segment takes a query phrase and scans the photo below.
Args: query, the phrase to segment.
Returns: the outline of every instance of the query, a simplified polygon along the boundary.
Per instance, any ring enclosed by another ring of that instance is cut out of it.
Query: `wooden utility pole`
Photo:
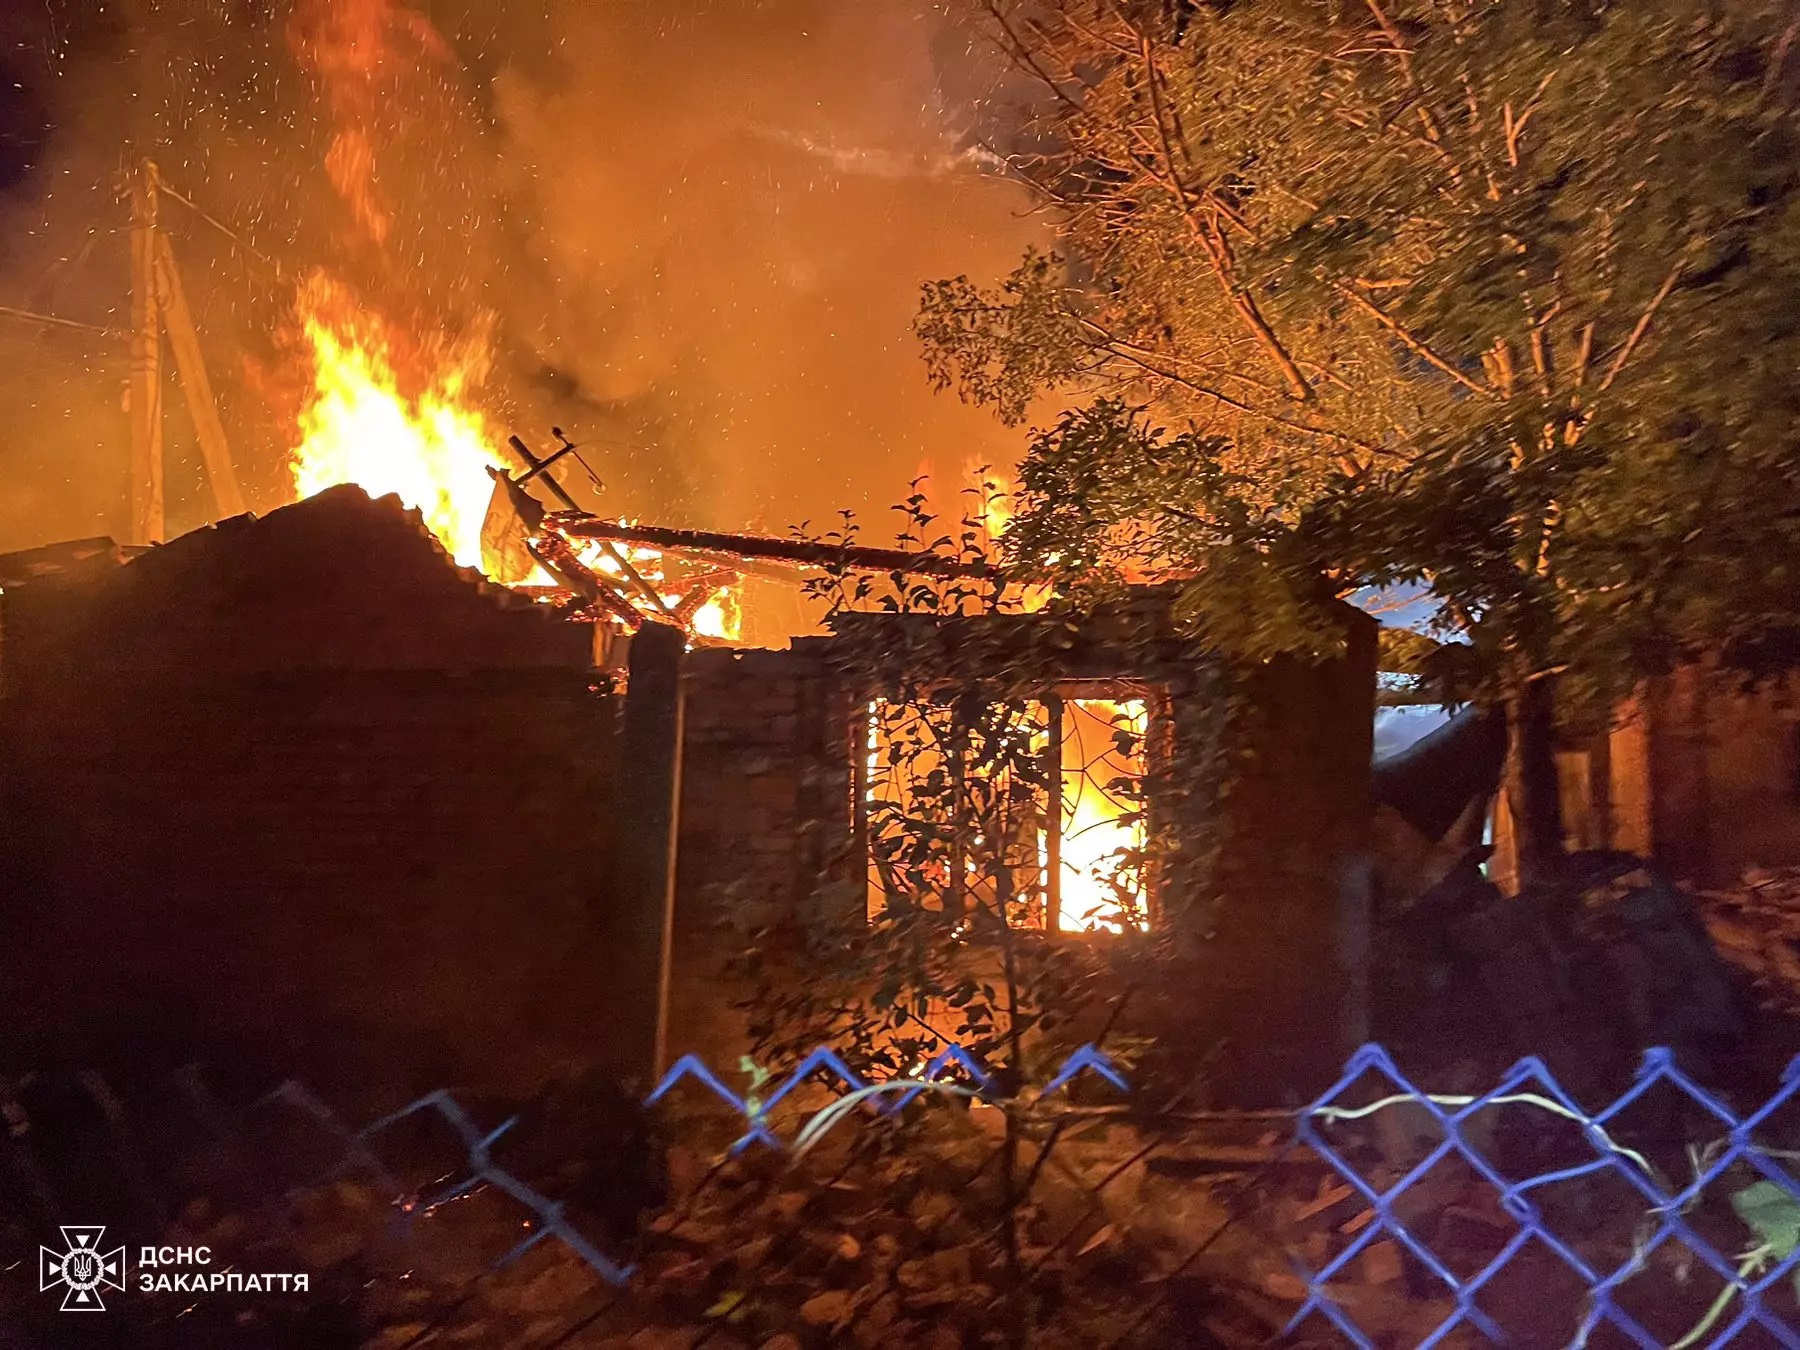
[[[220,518],[242,515],[246,508],[211,390],[196,329],[185,296],[167,235],[155,233],[157,302],[167,332]]]
[[[211,389],[198,336],[169,240],[159,228],[158,171],[153,161],[144,158],[133,171],[130,185],[131,217],[132,351],[130,396],[131,438],[131,544],[143,545],[161,541],[166,533],[162,423],[162,339],[165,328],[220,518],[241,515],[247,510]]]
[[[157,197],[154,166],[147,158],[136,167],[130,179],[131,227],[130,231],[132,320],[129,408],[130,420],[130,503],[129,542],[138,546],[160,541],[165,533],[161,389],[161,332],[157,277]]]

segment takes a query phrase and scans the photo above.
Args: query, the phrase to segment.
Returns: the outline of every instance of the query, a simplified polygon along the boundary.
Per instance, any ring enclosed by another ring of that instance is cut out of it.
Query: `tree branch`
[[[1584,325],[1581,334],[1573,380],[1575,389],[1581,388],[1591,361],[1595,328],[1595,324],[1591,321]]]
[[[1336,429],[1309,424],[1258,408],[1247,402],[1205,385],[1157,364],[1161,358],[1140,348],[1105,337],[1105,330],[1084,320],[1080,321],[1102,338],[1105,349],[1120,359],[1172,384],[1257,420],[1310,436],[1339,443],[1371,456],[1393,456],[1395,452]]]
[[[1413,66],[1410,49],[1406,46],[1399,31],[1389,18],[1379,0],[1365,0],[1366,5],[1389,44],[1393,55],[1397,56],[1406,85],[1422,97],[1422,89]],[[1461,174],[1455,158],[1450,155],[1437,119],[1421,98],[1418,107],[1419,118],[1426,131],[1426,136],[1442,154],[1453,180],[1460,185]]]
[[[1614,382],[1646,334],[1657,311],[1676,283],[1696,245],[1690,242],[1672,267],[1654,296],[1638,320],[1632,332],[1612,363],[1598,388],[1604,393]]]
[[[1391,332],[1416,354],[1477,396],[1493,398],[1495,392],[1475,383],[1392,317],[1345,281],[1333,282],[1335,289]]]
[[[1014,61],[1044,84],[1061,103],[1078,114],[1084,111],[1080,103],[1064,91],[1060,83],[1045,70],[1002,12],[998,0],[988,0],[983,7],[1000,28],[1006,39],[1005,45]]]
[[[1557,71],[1553,70],[1542,78],[1522,112],[1515,117],[1510,100],[1504,106],[1505,135],[1509,165],[1514,168],[1519,167],[1519,141],[1527,124],[1539,105],[1543,95],[1556,77]]]
[[[1540,394],[1547,403],[1552,398],[1552,381],[1551,358],[1544,331],[1562,307],[1558,300],[1534,320],[1530,334],[1530,348],[1534,369],[1537,375]]]
[[[1277,365],[1292,396],[1301,402],[1312,398],[1312,388],[1260,312],[1253,298],[1236,283],[1227,249],[1215,226],[1199,217],[1182,179],[1166,126],[1159,89],[1159,78],[1149,38],[1140,33],[1140,49],[1154,119],[1172,189],[1184,219],[1205,253],[1226,298],[1242,322]]]

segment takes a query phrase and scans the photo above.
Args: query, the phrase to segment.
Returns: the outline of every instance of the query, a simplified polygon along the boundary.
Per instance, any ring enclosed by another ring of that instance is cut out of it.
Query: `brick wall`
[[[591,633],[468,580],[393,499],[373,503],[353,488],[185,538],[85,585],[28,584],[4,596],[7,696],[0,704],[3,823],[11,862],[0,967],[14,1055],[130,1053],[221,1054],[280,1073],[298,1066],[366,1089],[397,1074],[393,1092],[444,1075],[527,1081],[604,1043],[605,870],[614,706],[590,669]]]
[[[698,904],[709,889],[728,883],[774,898],[796,901],[808,895],[829,852],[847,846],[851,814],[852,738],[849,697],[834,683],[818,646],[804,643],[785,651],[702,650],[689,655],[685,677],[686,723],[682,820],[682,893]]]
[[[822,875],[832,868],[859,877],[863,861],[852,853],[852,702],[827,665],[824,643],[803,639],[787,650],[700,650],[689,655],[684,678],[685,730],[678,875],[677,974],[674,1026],[675,1051],[743,1043],[719,978],[720,960],[730,952],[720,930],[736,898],[794,906],[811,901]]]
[[[1214,1050],[1209,1079],[1218,1098],[1265,1104],[1322,1087],[1368,1030],[1367,975],[1372,923],[1369,864],[1377,624],[1361,614],[1346,613],[1347,647],[1341,659],[1312,663],[1284,659],[1250,670],[1217,670],[1197,681],[1177,704],[1178,733],[1194,758],[1186,835],[1196,847],[1214,849],[1211,876],[1190,872],[1184,877],[1192,909],[1185,920],[1176,916],[1187,993],[1178,1003],[1158,1008],[1156,1019],[1169,1042]],[[1216,755],[1224,737],[1241,753],[1230,760],[1235,777],[1225,784]]]
[[[0,817],[11,875],[0,909],[0,997],[16,1011],[0,1051],[38,1059],[60,1038],[74,1054],[138,1045],[191,1058],[219,1046],[272,1071],[403,1091],[449,1079],[524,1087],[566,1063],[603,1065],[619,1045],[641,1046],[646,994],[621,974],[624,954],[656,946],[661,896],[623,897],[609,880],[609,829],[636,782],[614,738],[617,708],[593,669],[593,632],[458,571],[399,503],[340,488],[257,521],[226,522],[79,581],[28,583],[1,596]],[[1195,858],[1220,842],[1231,884],[1222,909],[1199,911],[1171,891],[1167,917],[1212,959],[1169,1005],[1197,1049],[1220,1038],[1327,1045],[1339,977],[1338,875],[1365,817],[1374,647],[1333,669],[1277,669],[1246,676],[1257,768],[1219,813],[1216,751],[1233,676],[1163,631],[1149,596],[1150,641],[1138,641],[1143,619],[1117,615],[1053,658],[1058,678],[1142,677],[1167,691],[1182,752],[1203,768],[1179,811]],[[846,924],[860,922],[864,860],[853,843],[857,697],[833,666],[834,639],[797,641],[789,651],[698,650],[686,658],[672,1049],[730,1055],[744,1043],[719,973],[727,892],[780,905],[811,904],[824,873],[849,882]]]
[[[1604,770],[1582,800],[1573,802],[1565,789],[1565,813],[1595,816],[1604,826],[1598,832],[1611,847],[1648,854],[1677,877],[1708,885],[1729,884],[1749,869],[1800,864],[1800,675],[1750,691],[1733,676],[1692,663],[1648,682],[1619,711],[1609,735],[1582,752]]]
[[[1341,661],[1310,665],[1288,662],[1237,672],[1180,644],[1154,643],[1135,649],[1137,665],[1121,669],[1120,649],[1103,644],[1068,655],[1068,678],[1138,677],[1162,691],[1158,707],[1169,716],[1169,781],[1151,808],[1180,834],[1183,848],[1162,878],[1160,920],[1185,938],[1171,996],[1139,1000],[1172,1043],[1198,1053],[1229,1043],[1219,1076],[1249,1100],[1268,1101],[1287,1083],[1314,1086],[1340,1065],[1347,1042],[1361,1031],[1355,966],[1366,943],[1367,892],[1357,873],[1366,860],[1376,657],[1374,620],[1348,613],[1349,649]],[[719,893],[812,904],[820,873],[835,862],[843,880],[860,883],[866,865],[853,838],[854,697],[833,674],[827,639],[801,642],[788,652],[697,652],[688,657],[673,1052],[743,1045],[740,1022],[725,1009],[733,991],[719,979]],[[1229,797],[1220,796],[1227,736],[1250,752]],[[861,922],[860,902],[844,921]]]

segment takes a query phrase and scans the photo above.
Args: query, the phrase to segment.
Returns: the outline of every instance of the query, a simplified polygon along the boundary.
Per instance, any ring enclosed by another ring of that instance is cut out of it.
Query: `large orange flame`
[[[1063,784],[1059,929],[1068,932],[1115,932],[1143,926],[1144,883],[1142,861],[1147,838],[1140,803],[1119,791],[1119,783],[1141,783],[1144,771],[1142,746],[1148,720],[1144,700],[1071,699],[1064,705]]]
[[[491,361],[482,335],[456,343],[396,331],[330,275],[316,270],[297,289],[296,312],[310,352],[313,385],[301,411],[290,466],[295,492],[302,498],[339,483],[356,483],[375,496],[392,494],[417,511],[461,566],[482,566],[482,528],[494,487],[488,468],[517,469],[476,402]],[[450,49],[424,15],[401,0],[297,0],[287,27],[288,42],[310,76],[333,132],[324,167],[350,213],[353,239],[380,248],[392,231],[393,215],[377,189],[377,150],[395,143],[396,109],[416,104],[406,93],[432,87],[430,71],[451,61]],[[647,613],[677,612],[700,635],[734,639],[739,633],[738,603],[728,587],[713,585],[704,596],[670,592],[659,552],[632,550],[631,567],[661,603],[625,585],[618,564],[597,545],[576,549],[588,567],[620,577],[621,593]],[[545,584],[552,579],[540,569],[529,581]]]
[[[415,510],[460,565],[482,566],[481,530],[494,487],[488,466],[514,471],[498,434],[473,401],[488,373],[487,347],[478,339],[456,344],[402,339],[324,272],[315,272],[300,285],[296,308],[312,361],[311,391],[302,408],[290,466],[296,497],[304,498],[333,485],[353,482],[375,496],[393,494]],[[625,550],[635,572],[701,636],[736,640],[742,628],[738,601],[730,587],[711,581],[704,596],[690,595],[688,584],[666,578],[663,556],[655,549]],[[646,614],[662,608],[624,586],[623,570],[597,541],[576,541],[576,554],[592,569],[613,578]],[[398,372],[417,368],[426,373],[410,383]],[[529,581],[546,584],[552,579],[540,570]]]
[[[338,483],[356,483],[375,496],[392,493],[419,512],[460,565],[480,566],[481,526],[494,484],[486,466],[506,466],[492,429],[467,398],[486,376],[486,355],[478,346],[441,351],[422,388],[406,393],[395,370],[394,340],[380,321],[361,309],[347,290],[322,273],[314,273],[300,288],[296,307],[313,359],[312,393],[299,417],[299,441],[290,458],[296,495],[303,498]]]

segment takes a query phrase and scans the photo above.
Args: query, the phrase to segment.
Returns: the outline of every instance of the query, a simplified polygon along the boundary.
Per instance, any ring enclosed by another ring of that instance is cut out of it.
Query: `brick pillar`
[[[682,670],[686,639],[678,628],[647,622],[631,639],[618,762],[622,785],[617,794],[612,928],[617,945],[611,971],[595,973],[610,980],[619,991],[615,1057],[621,1074],[649,1079],[662,1069],[659,1033],[666,1019],[668,993],[665,976],[670,941],[683,730]]]
[[[1609,811],[1607,848],[1648,856],[1653,852],[1652,791],[1650,749],[1650,700],[1647,686],[1641,686],[1621,707],[1608,738],[1608,783]]]
[[[1234,674],[1236,725],[1219,727],[1216,703],[1224,691],[1203,685],[1179,700],[1177,734],[1192,737],[1208,725],[1251,753],[1231,766],[1233,782],[1201,781],[1191,794],[1189,837],[1219,845],[1213,875],[1186,879],[1199,893],[1168,914],[1171,929],[1194,963],[1175,1033],[1197,1046],[1220,1045],[1212,1089],[1223,1099],[1258,1106],[1308,1098],[1328,1085],[1369,1027],[1368,987],[1372,914],[1368,863],[1375,670],[1374,622],[1354,616],[1345,658],[1315,664],[1283,659]],[[1184,754],[1209,754],[1214,747],[1190,743]],[[1191,904],[1210,895],[1214,904]]]

